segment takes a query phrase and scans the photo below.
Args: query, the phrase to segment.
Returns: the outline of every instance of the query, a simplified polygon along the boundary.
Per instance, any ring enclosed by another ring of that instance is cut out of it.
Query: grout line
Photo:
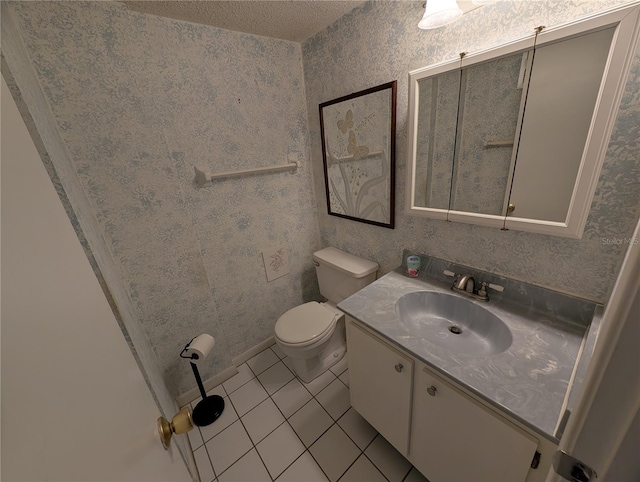
[[[389,482],[391,482],[390,480],[382,471],[373,461],[363,450],[362,456],[363,455],[371,464],[383,477],[383,478]],[[405,475],[401,480],[403,480],[407,476]],[[372,441],[367,447],[373,443],[373,439]],[[375,439],[377,436],[373,438]],[[411,469],[410,467],[409,472]]]
[[[248,380],[244,382],[244,383],[237,387],[233,390],[229,392],[224,388],[223,384],[221,384],[226,394],[227,392],[227,396],[231,395],[231,393],[233,393],[244,386],[245,385],[255,378],[257,378],[256,376],[249,366],[247,364],[247,368],[249,371],[253,376]],[[227,382],[222,382],[225,383]]]
[[[266,349],[257,354],[246,362],[250,370],[254,375],[257,378],[258,375],[263,373],[270,368],[276,364],[281,361],[281,360],[276,353],[272,351],[270,347],[267,347]],[[251,367],[248,362],[263,353],[268,350],[275,356],[277,361],[268,366],[263,370],[260,373],[256,373]]]

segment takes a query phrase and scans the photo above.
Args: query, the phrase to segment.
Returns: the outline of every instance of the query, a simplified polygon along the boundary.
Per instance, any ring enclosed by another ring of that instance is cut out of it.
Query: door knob
[[[187,405],[174,416],[170,422],[163,417],[162,416],[157,419],[157,430],[162,444],[166,451],[169,449],[170,442],[173,434],[179,434],[189,432],[194,426],[190,409]]]
[[[430,396],[435,396],[437,392],[437,388],[436,387],[432,385],[431,387],[427,388],[427,391]]]
[[[395,369],[398,373],[402,372],[403,368],[403,366],[400,362],[399,364],[396,364],[394,368],[395,368]]]

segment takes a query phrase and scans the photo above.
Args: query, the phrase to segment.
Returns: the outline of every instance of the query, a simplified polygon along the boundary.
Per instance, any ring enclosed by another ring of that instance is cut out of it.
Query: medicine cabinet
[[[428,217],[568,237],[581,238],[637,43],[640,5],[617,9],[554,28],[532,30],[532,36],[489,50],[463,55],[458,59],[409,72],[408,173],[407,205],[409,213]]]

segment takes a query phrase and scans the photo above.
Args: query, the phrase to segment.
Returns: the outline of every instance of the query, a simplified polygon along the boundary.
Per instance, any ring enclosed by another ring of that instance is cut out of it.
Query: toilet
[[[347,253],[333,247],[329,247],[316,252],[313,256],[320,292],[328,301],[321,303],[313,301],[294,307],[283,314],[275,323],[275,342],[290,359],[292,368],[298,377],[307,384],[342,359],[346,351],[345,315],[335,307],[340,302],[375,280],[378,264]]]

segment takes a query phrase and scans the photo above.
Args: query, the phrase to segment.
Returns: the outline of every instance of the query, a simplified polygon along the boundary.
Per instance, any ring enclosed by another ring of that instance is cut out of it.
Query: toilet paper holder
[[[185,346],[180,354],[181,358],[189,359],[202,399],[194,408],[191,416],[193,423],[197,426],[206,426],[211,424],[220,417],[224,409],[225,404],[223,398],[218,395],[207,396],[205,389],[196,364],[194,361],[202,362],[208,353],[204,353],[202,357],[196,353],[184,354],[188,353],[192,343],[198,338],[205,337],[211,338],[209,350],[213,345],[213,338],[208,335],[201,335],[190,340]]]

